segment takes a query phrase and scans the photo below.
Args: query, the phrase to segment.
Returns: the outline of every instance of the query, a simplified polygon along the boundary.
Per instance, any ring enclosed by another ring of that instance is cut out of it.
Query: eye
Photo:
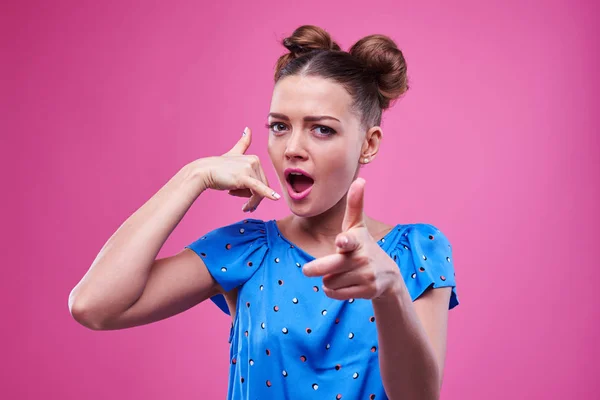
[[[268,129],[276,133],[281,132],[284,128],[285,130],[286,125],[280,122],[272,122],[274,123],[267,124],[264,126]]]
[[[336,133],[336,131],[326,126],[320,125],[316,125],[316,126],[312,128],[317,131],[320,135],[325,136],[330,136]]]
[[[319,136],[330,136],[338,132],[324,125],[314,125],[311,130],[315,130]],[[265,125],[266,128],[275,133],[280,133],[286,130],[287,128],[286,124],[279,122],[272,122]]]

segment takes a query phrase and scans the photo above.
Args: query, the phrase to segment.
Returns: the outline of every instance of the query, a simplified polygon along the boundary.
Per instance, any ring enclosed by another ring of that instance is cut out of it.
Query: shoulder
[[[265,225],[264,221],[257,219],[245,219],[213,229],[205,233],[186,247],[194,251],[208,264],[211,260],[217,260],[233,262],[235,260],[240,260],[254,254],[258,249],[267,250],[268,244]]]
[[[391,225],[386,223],[369,217],[367,217],[366,224],[368,230],[372,237],[378,239],[385,238],[389,235],[391,235],[394,233],[392,232],[399,224]]]
[[[451,249],[451,245],[447,236],[435,225],[428,223],[412,223],[408,224],[398,224],[399,232],[401,231],[400,242],[411,241],[423,245],[435,247],[446,246]],[[403,241],[402,238],[406,238]]]
[[[233,236],[265,233],[265,221],[258,219],[243,219],[211,230],[200,238],[201,240],[205,240],[209,237],[222,236]]]
[[[401,271],[408,289],[414,300],[419,297],[429,288],[452,287],[452,295],[449,308],[452,308],[458,304],[454,263],[452,246],[446,235],[435,225],[428,223],[413,223],[409,224],[398,224],[398,231],[399,237],[392,253]]]
[[[245,219],[210,230],[185,247],[193,251],[199,256],[214,279],[227,292],[242,285],[263,265],[268,249],[267,235],[264,221],[257,219]],[[222,296],[216,296],[211,299],[225,312],[229,312]]]
[[[232,242],[245,242],[260,239],[266,236],[265,222],[258,219],[244,219],[229,224],[214,228],[202,233],[195,242],[194,242],[189,246],[197,245],[201,245],[204,243],[210,243],[214,245],[216,243],[222,242],[226,245]]]
[[[452,252],[452,245],[447,237],[437,226],[427,223],[412,223],[400,225],[398,231],[399,235],[396,247],[399,251],[412,260],[416,267],[425,263],[430,264],[444,264],[445,267],[453,267]]]

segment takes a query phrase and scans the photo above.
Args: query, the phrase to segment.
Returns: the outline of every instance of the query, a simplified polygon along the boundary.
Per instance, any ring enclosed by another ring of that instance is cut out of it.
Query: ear
[[[367,158],[371,161],[377,153],[379,149],[381,142],[383,134],[382,130],[380,126],[372,126],[366,133],[363,145],[361,149],[361,160]]]

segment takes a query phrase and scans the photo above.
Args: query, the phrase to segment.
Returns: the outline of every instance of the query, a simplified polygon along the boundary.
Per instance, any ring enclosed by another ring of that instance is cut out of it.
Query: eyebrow
[[[329,119],[341,122],[341,121],[336,118],[329,116],[324,115],[322,116],[306,116],[302,119],[306,122],[311,122],[325,120]],[[289,117],[283,114],[277,113],[269,113],[269,117],[271,117],[289,121]]]

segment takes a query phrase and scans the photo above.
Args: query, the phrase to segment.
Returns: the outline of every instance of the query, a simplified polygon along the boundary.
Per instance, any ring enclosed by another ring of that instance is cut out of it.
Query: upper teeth
[[[289,173],[292,175],[304,175],[302,173],[294,172]]]

